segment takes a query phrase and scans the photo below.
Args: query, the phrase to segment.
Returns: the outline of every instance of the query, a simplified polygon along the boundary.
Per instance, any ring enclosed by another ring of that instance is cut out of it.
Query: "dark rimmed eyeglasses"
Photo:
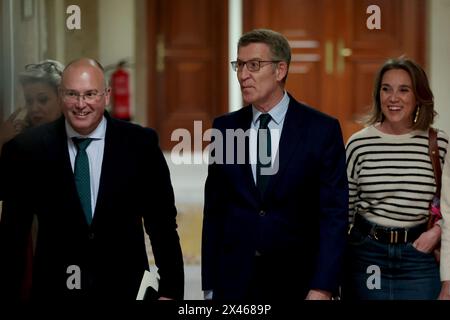
[[[252,72],[256,72],[260,70],[261,67],[268,64],[278,63],[282,61],[276,60],[252,60],[244,61],[238,60],[236,61],[232,61],[231,64],[232,69],[237,72],[243,69],[244,65],[247,67],[248,71]]]
[[[105,91],[101,92],[95,91],[97,90],[87,91],[86,93],[82,94],[76,91],[72,90],[62,90],[62,98],[65,102],[74,103],[78,102],[81,97],[85,102],[90,103],[96,103],[100,101],[101,97],[105,95],[108,91],[107,88]]]

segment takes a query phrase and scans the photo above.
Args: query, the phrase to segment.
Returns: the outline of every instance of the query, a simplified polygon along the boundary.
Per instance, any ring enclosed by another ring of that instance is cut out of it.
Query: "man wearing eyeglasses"
[[[136,300],[144,271],[149,269],[144,237],[144,227],[150,238],[160,279],[158,296],[162,299],[182,299],[184,288],[183,263],[176,222],[176,211],[168,167],[158,145],[157,136],[153,130],[111,118],[105,110],[110,98],[110,90],[106,83],[102,66],[93,59],[79,59],[69,64],[64,71],[59,92],[63,117],[52,123],[33,129],[6,145],[2,155],[3,168],[9,168],[5,174],[12,186],[5,198],[0,229],[0,298],[16,299],[23,270],[23,251],[31,221],[32,214],[36,214],[39,226],[33,274],[32,299],[53,301],[63,299]]]
[[[290,43],[280,34],[271,30],[257,29],[244,34],[238,42],[237,60],[230,63],[236,72],[245,105],[242,109],[214,119],[213,127],[221,132],[224,140],[222,158],[229,160],[227,152],[235,151],[231,158],[239,158],[239,153],[244,153],[246,161],[242,164],[236,161],[212,162],[209,166],[205,190],[202,250],[202,285],[206,299],[261,301],[312,299],[330,299],[338,288],[347,228],[348,193],[345,166],[345,152],[340,126],[337,120],[295,100],[285,89],[291,56]],[[237,132],[248,132],[244,148],[235,145],[236,139],[228,139],[230,130]]]

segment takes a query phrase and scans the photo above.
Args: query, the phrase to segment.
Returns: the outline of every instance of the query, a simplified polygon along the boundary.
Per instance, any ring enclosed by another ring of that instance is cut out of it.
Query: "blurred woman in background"
[[[57,119],[61,114],[60,108],[58,102],[58,87],[61,81],[61,77],[64,67],[60,62],[52,60],[46,60],[36,64],[30,64],[26,66],[24,71],[19,74],[19,81],[23,89],[25,106],[16,110],[5,122],[0,124],[0,154],[3,145],[25,129],[53,121]]]
[[[61,114],[58,98],[58,88],[61,82],[61,77],[64,67],[60,62],[52,60],[46,60],[36,64],[30,64],[26,66],[24,71],[19,74],[19,81],[22,87],[25,101],[25,106],[14,111],[5,122],[0,124],[0,156],[3,145],[24,130],[56,120]],[[27,263],[21,292],[22,296],[22,300],[28,300],[30,292],[32,277],[32,265],[34,246],[34,241],[37,230],[36,221],[33,225],[26,254]],[[0,183],[0,201],[3,199],[3,193],[2,188],[8,188]],[[7,171],[7,168],[2,169]]]

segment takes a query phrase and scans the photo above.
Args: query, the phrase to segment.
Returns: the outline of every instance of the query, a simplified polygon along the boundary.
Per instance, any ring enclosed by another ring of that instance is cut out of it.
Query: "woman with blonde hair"
[[[25,65],[25,70],[19,74],[19,81],[23,89],[25,107],[15,110],[5,122],[0,124],[0,154],[3,145],[25,129],[56,120],[61,114],[58,99],[58,88],[61,81],[61,77],[64,67],[60,62],[53,60],[44,60],[41,63]]]

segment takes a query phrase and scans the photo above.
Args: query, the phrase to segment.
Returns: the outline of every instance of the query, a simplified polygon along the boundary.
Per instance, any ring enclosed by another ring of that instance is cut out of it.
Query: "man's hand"
[[[331,292],[325,291],[326,290],[311,289],[308,293],[305,299],[306,300],[331,300],[332,296]]]
[[[212,300],[213,296],[213,290],[204,290],[204,300]]]

